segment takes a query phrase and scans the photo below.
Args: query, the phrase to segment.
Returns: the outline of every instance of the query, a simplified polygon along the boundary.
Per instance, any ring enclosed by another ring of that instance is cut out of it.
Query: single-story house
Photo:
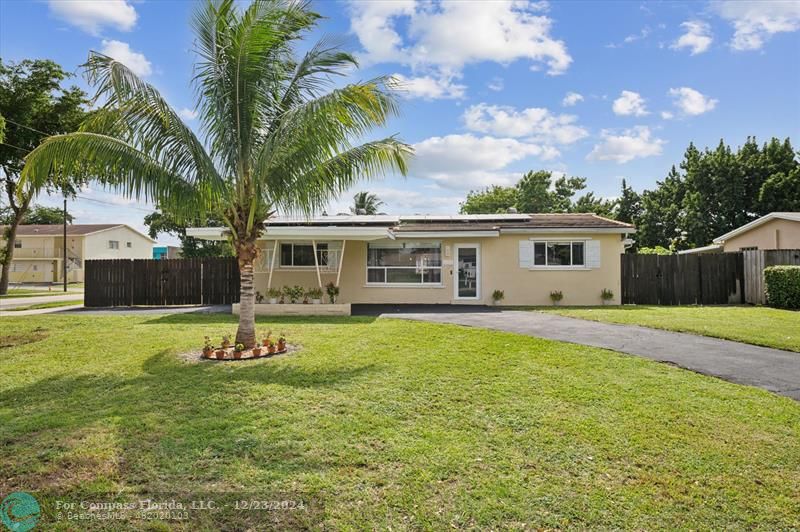
[[[273,218],[267,224],[259,242],[261,252],[255,267],[255,288],[263,295],[271,287],[301,285],[307,289],[332,282],[340,288],[339,302],[359,304],[490,304],[493,290],[502,290],[505,295],[503,305],[551,305],[550,291],[562,291],[564,305],[596,305],[601,303],[601,291],[608,288],[614,292],[613,303],[620,303],[620,258],[634,226],[590,214],[499,214],[442,216],[338,215],[307,219]],[[187,235],[202,239],[225,240],[226,228],[187,228]]]
[[[729,252],[753,250],[800,249],[800,212],[772,212],[714,239],[712,244],[698,248],[681,251],[678,254],[688,254]]]
[[[88,259],[151,258],[154,240],[124,224],[67,224],[67,246],[66,253],[68,282],[82,282],[84,278],[84,261]],[[17,283],[33,283],[62,282],[64,251],[64,225],[20,225],[17,230],[14,246],[14,253],[10,268],[9,281]],[[0,241],[4,232],[5,227],[0,227]]]

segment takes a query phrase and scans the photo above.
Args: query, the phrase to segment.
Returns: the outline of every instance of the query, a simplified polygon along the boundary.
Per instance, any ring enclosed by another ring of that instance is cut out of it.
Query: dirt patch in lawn
[[[36,342],[45,339],[48,335],[46,329],[38,328],[28,333],[5,335],[0,335],[0,348],[8,348]]]

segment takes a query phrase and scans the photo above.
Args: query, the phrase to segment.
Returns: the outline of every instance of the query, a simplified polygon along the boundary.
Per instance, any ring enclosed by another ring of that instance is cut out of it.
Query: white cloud
[[[713,41],[710,25],[706,22],[694,20],[684,22],[680,25],[687,31],[674,42],[669,47],[676,50],[687,48],[690,49],[690,55],[696,55],[707,51]]]
[[[622,90],[620,97],[615,100],[612,105],[612,109],[615,114],[623,116],[643,116],[648,114],[645,104],[645,100],[637,93],[632,91]]]
[[[194,120],[198,115],[198,111],[184,107],[178,111],[178,115],[183,119],[189,121]]]
[[[593,150],[588,155],[586,159],[596,161],[613,161],[619,164],[626,163],[637,158],[643,158],[662,154],[662,147],[665,141],[657,138],[653,138],[649,128],[645,126],[638,126],[616,134],[610,130],[603,130],[601,134],[602,142],[594,146]]]
[[[491,2],[463,2],[446,0],[435,4],[427,1],[401,0],[394,2],[351,1],[351,29],[357,36],[363,48],[362,60],[366,63],[393,62],[409,66],[416,71],[434,71],[441,75],[458,75],[466,64],[492,61],[506,64],[526,58],[534,65],[545,63],[549,75],[564,74],[572,61],[564,42],[551,37],[552,19],[542,13],[546,4],[521,0],[499,0]],[[399,27],[404,29],[402,36]]]
[[[580,102],[584,100],[584,98],[581,94],[574,92],[568,92],[565,96],[562,101],[562,106],[569,107],[573,106]]]
[[[606,48],[620,48],[627,44],[630,44],[637,41],[642,40],[646,38],[650,35],[652,31],[649,26],[645,26],[639,33],[635,34],[631,34],[625,37],[621,43],[610,43],[606,45]]]
[[[509,165],[532,156],[544,160],[549,160],[559,155],[558,150],[552,147],[525,142],[511,138],[479,137],[471,134],[455,135],[440,137],[431,137],[414,145],[415,156],[412,160],[409,174],[414,177],[429,179],[445,188],[459,190],[467,190],[492,184],[509,185],[517,181],[522,174],[505,170]]]
[[[503,90],[504,86],[504,80],[499,77],[495,77],[487,84],[487,88],[493,91],[498,92]]]
[[[528,108],[518,111],[512,107],[492,105],[481,103],[472,106],[465,110],[463,117],[466,127],[473,131],[507,137],[527,137],[529,141],[544,143],[548,145],[555,144],[569,144],[588,136],[587,130],[575,124],[577,116],[564,114],[557,115],[544,108]]]
[[[106,0],[102,1],[94,0],[49,0],[49,9],[53,14],[91,34],[98,35],[103,27],[111,27],[121,31],[130,31],[135,26],[137,19],[137,13],[133,6],[125,0]]]
[[[674,105],[680,109],[684,113],[688,115],[699,115],[709,111],[713,110],[718,102],[718,100],[707,97],[698,91],[688,87],[682,87],[678,88],[671,88],[668,94],[674,98]]]
[[[661,111],[660,116],[661,114],[661,118],[665,120],[669,120],[673,118],[674,116],[672,112],[668,111]]]
[[[731,48],[738,51],[755,50],[760,49],[769,38],[777,33],[797,31],[800,27],[800,3],[795,0],[738,0],[736,1],[714,1],[711,5],[712,10],[724,19],[732,23],[734,28],[734,35],[730,43]]]
[[[123,64],[140,77],[146,77],[152,73],[151,64],[142,53],[133,51],[128,43],[115,40],[103,40],[102,43],[101,53],[113,58]]]
[[[465,96],[466,86],[454,83],[451,79],[443,76],[439,77],[426,76],[414,77],[407,77],[401,74],[394,74],[393,77],[398,81],[399,85],[398,89],[401,96],[409,98],[422,98],[427,100],[440,99],[459,99]]]

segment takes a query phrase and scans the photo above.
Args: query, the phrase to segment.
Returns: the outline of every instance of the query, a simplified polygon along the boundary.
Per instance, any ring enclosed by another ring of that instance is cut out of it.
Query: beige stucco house
[[[67,226],[67,248],[66,253],[68,282],[82,282],[84,278],[84,261],[90,259],[151,258],[154,240],[124,224],[74,224]],[[33,283],[62,282],[63,263],[64,257],[63,245],[64,241],[62,225],[22,225],[18,227],[14,245],[14,255],[10,269],[10,282],[21,283]]]
[[[753,250],[800,249],[800,212],[772,212],[734,230],[714,239],[711,245],[680,252],[682,254],[731,252]]]
[[[409,216],[323,216],[308,220],[276,218],[269,222],[259,242],[261,252],[255,270],[255,289],[264,295],[268,288],[296,285],[311,288],[332,282],[340,287],[339,302],[358,304],[491,304],[493,290],[503,290],[505,305],[550,305],[550,291],[561,290],[564,305],[596,305],[601,303],[601,291],[608,288],[614,292],[614,304],[620,301],[620,256],[624,251],[627,235],[635,231],[631,225],[588,214],[508,214],[504,215]],[[187,236],[220,241],[226,238],[224,227],[187,229]]]

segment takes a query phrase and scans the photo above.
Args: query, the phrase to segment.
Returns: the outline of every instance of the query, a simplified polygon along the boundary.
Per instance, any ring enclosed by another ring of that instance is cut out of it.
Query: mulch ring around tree
[[[216,349],[212,353],[210,358],[205,358],[201,351],[193,351],[182,353],[175,355],[180,359],[188,363],[210,362],[244,362],[281,357],[296,352],[300,350],[300,346],[293,344],[286,344],[286,348],[282,351],[273,354],[269,354],[266,347],[262,347],[261,355],[257,357],[253,355],[252,349],[243,350],[241,358],[237,359],[233,357],[233,348],[224,348],[225,354],[223,360],[216,357]]]

